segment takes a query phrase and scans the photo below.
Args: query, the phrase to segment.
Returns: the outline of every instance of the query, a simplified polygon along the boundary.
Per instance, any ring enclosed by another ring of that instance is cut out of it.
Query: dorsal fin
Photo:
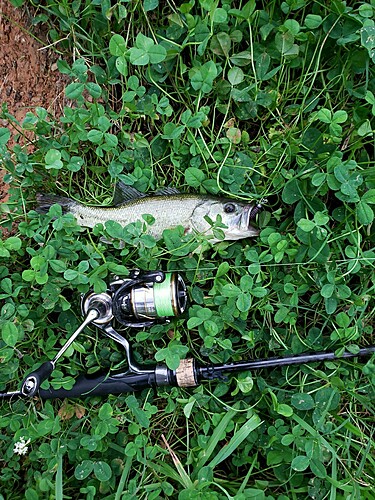
[[[165,187],[158,189],[155,193],[155,195],[160,196],[169,196],[174,195],[181,194],[179,190],[177,188],[171,187]]]
[[[137,199],[141,198],[146,197],[146,194],[139,191],[135,188],[131,186],[125,185],[122,181],[118,181],[115,187],[115,191],[113,199],[113,205],[115,206],[123,204],[124,202],[128,202]]]

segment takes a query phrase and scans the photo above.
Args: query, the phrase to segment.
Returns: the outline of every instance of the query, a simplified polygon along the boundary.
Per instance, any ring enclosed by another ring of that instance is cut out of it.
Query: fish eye
[[[227,213],[231,213],[235,212],[236,208],[235,204],[233,203],[226,203],[224,206],[224,212]]]

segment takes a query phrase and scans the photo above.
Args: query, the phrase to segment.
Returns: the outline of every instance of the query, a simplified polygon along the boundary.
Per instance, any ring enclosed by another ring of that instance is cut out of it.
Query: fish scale
[[[168,197],[164,196],[146,197],[135,200],[119,206],[106,208],[88,207],[80,204],[76,204],[69,210],[77,219],[78,223],[82,222],[85,227],[93,227],[98,223],[106,224],[105,222],[112,219],[124,226],[141,219],[143,215],[152,215],[156,221],[148,228],[148,233],[156,237],[161,237],[163,230],[167,228],[172,228],[178,226],[184,227],[185,231],[190,231],[193,227],[192,220],[192,216],[196,208],[203,200],[190,196],[177,195]]]

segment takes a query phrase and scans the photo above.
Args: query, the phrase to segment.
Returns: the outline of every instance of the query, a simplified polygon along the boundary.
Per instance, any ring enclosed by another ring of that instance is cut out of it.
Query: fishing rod
[[[163,364],[145,365],[138,364],[134,359],[130,344],[125,336],[113,327],[118,324],[126,328],[147,328],[157,323],[169,321],[170,317],[179,317],[187,308],[187,295],[186,286],[182,278],[178,273],[157,271],[141,272],[137,270],[130,273],[129,278],[123,279],[116,277],[111,281],[106,292],[100,293],[89,292],[81,298],[81,309],[84,319],[82,323],[66,342],[53,359],[44,363],[24,379],[19,390],[0,393],[0,398],[29,397],[38,396],[43,399],[86,397],[133,392],[152,387],[164,386],[195,387],[205,380],[222,379],[225,374],[236,373],[241,371],[292,365],[354,357],[369,356],[375,353],[375,346],[364,347],[356,353],[346,352],[338,356],[333,352],[308,353],[286,357],[273,357],[264,359],[246,360],[231,363],[201,364],[193,358],[181,360],[178,368],[174,371]],[[71,389],[42,389],[40,385],[51,376],[57,362],[83,330],[91,324],[100,329],[106,336],[119,344],[124,348],[127,365],[126,371],[118,373],[91,376],[87,375],[80,375]]]

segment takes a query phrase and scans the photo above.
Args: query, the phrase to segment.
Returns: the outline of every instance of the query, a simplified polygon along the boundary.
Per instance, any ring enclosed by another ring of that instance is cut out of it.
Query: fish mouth
[[[246,207],[246,211],[244,215],[245,216],[246,226],[246,230],[251,233],[252,236],[256,236],[260,234],[260,230],[256,228],[253,224],[255,220],[258,213],[263,210],[263,208],[262,204],[258,203],[257,205],[249,205]]]

